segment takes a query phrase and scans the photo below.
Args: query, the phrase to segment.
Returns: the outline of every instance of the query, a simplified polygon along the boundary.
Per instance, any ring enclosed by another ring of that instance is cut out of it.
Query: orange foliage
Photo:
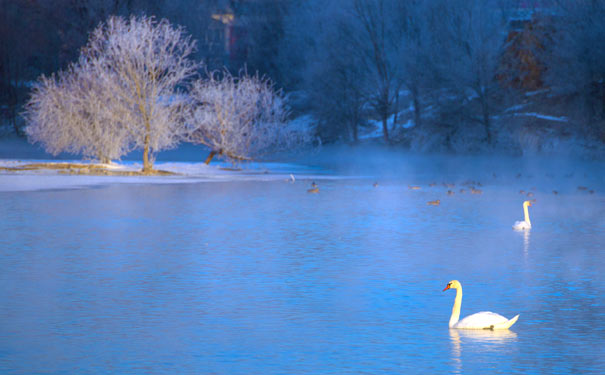
[[[522,22],[522,28],[515,29],[510,31],[507,38],[507,46],[502,57],[499,71],[498,80],[505,86],[528,91],[540,89],[544,87],[543,75],[546,70],[545,64],[540,59],[540,55],[543,51],[546,40],[550,35],[542,23],[535,19],[531,20]]]

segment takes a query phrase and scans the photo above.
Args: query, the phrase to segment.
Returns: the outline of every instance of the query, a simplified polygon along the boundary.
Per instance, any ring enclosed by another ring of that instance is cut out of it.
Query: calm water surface
[[[533,230],[525,234],[511,230],[512,223],[522,218],[520,187],[531,184],[531,180],[508,185],[484,180],[481,195],[459,194],[447,197],[444,186],[428,187],[429,177],[404,176],[383,179],[373,188],[374,178],[319,179],[320,194],[306,194],[310,180],[299,179],[292,185],[281,180],[162,185],[114,185],[83,189],[0,193],[0,374],[172,373],[229,374],[510,374],[545,373],[552,374],[605,373],[605,199],[602,191],[591,194],[570,187],[553,196],[549,183],[538,184],[532,214]],[[459,279],[464,287],[462,316],[487,309],[509,317],[522,314],[511,330],[502,333],[451,331],[447,327],[455,292],[441,292],[450,279]],[[441,199],[441,206],[427,206],[427,200]],[[422,184],[422,190],[409,190],[407,184]]]

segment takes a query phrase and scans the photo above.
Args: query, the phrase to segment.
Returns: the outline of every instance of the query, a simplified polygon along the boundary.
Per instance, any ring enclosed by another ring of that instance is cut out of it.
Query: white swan
[[[523,203],[524,215],[524,220],[522,221],[516,221],[514,225],[513,224],[513,229],[518,230],[526,230],[531,229],[531,222],[529,217],[528,206],[531,206],[531,201],[524,201]]]
[[[468,316],[461,320],[459,320],[462,296],[462,287],[458,280],[451,280],[443,291],[450,289],[456,289],[456,296],[449,323],[449,328],[462,329],[487,329],[492,330],[507,329],[513,325],[518,319],[519,315],[517,315],[510,320],[498,314],[491,312],[481,312]]]

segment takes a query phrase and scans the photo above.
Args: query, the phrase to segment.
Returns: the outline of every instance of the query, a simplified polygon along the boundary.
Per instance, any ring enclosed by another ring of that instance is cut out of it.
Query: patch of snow
[[[229,169],[231,164],[218,162],[211,165],[201,163],[179,162],[155,162],[154,169],[177,173],[172,176],[108,176],[73,174],[60,174],[58,170],[45,169],[8,171],[0,171],[0,192],[32,191],[62,189],[73,189],[120,184],[170,184],[212,182],[258,181],[278,181],[307,184],[309,180],[343,179],[327,173],[325,170],[297,164],[279,163],[247,163],[240,169]],[[9,159],[0,159],[0,166],[7,167],[16,167],[39,162],[50,162],[47,160],[29,160],[25,161]],[[141,164],[134,162],[126,162],[119,164],[109,164],[110,169],[126,171],[136,171],[141,170]],[[87,164],[79,160],[73,161],[60,161]]]
[[[372,119],[367,121],[368,125],[372,129],[364,134],[359,135],[359,139],[366,139],[383,138],[382,124],[382,120],[374,120]],[[408,119],[406,123],[402,125],[406,130],[415,126],[413,119]],[[404,109],[398,113],[398,116],[402,116],[402,114],[408,113],[414,110],[412,103],[408,108]],[[387,119],[387,124],[390,128],[392,126],[394,118],[394,114]]]
[[[409,106],[408,107],[408,108],[404,109],[398,113],[401,115],[403,113],[410,113],[414,111],[414,107],[413,102],[410,102]]]
[[[538,90],[525,93],[525,96],[529,96],[528,97],[537,95],[543,93],[547,92],[550,90],[548,89],[541,89],[543,90]]]
[[[404,124],[403,125],[404,128],[407,129],[414,127],[415,125],[414,121],[412,119],[408,119],[408,121]]]
[[[112,162],[108,163],[101,163],[97,164],[100,165],[107,169],[114,170],[123,170],[127,167],[125,165],[119,164]]]
[[[533,117],[546,120],[560,122],[568,122],[568,121],[567,117],[563,116],[559,117],[541,114],[533,112],[527,112],[525,113],[517,113],[513,115],[516,116],[524,116]]]
[[[367,122],[368,124],[371,129],[370,131],[365,133],[366,134],[361,134],[357,137],[360,139],[370,139],[379,138],[383,136],[382,125],[382,121],[378,120],[368,120]],[[392,116],[387,120],[387,124],[392,123]]]
[[[527,104],[519,104],[510,107],[504,110],[504,112],[510,112],[519,110],[527,106]]]

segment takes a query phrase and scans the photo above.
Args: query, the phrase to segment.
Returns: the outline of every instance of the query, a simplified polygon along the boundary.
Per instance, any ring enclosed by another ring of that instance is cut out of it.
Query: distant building
[[[240,66],[246,62],[249,56],[251,48],[254,48],[253,36],[257,35],[259,30],[273,22],[276,15],[276,10],[280,8],[280,4],[283,0],[231,0],[227,6],[211,15],[213,21],[211,27],[218,46],[218,44],[222,45],[222,52],[226,58],[225,65],[234,66]]]

